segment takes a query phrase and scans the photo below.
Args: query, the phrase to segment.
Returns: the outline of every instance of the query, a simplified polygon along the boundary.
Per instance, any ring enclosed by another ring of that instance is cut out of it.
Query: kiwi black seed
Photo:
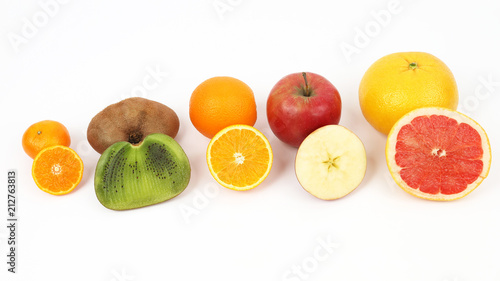
[[[180,194],[188,185],[191,172],[189,161],[181,146],[170,136],[163,134],[149,134],[138,146],[125,141],[114,144],[104,151],[99,160],[96,168],[94,184],[97,198],[105,207],[115,210],[124,210],[138,208],[166,201]]]
[[[97,152],[102,154],[107,148],[117,142],[125,141],[135,145],[140,144],[147,135],[154,133],[163,133],[175,139],[179,129],[179,119],[175,112],[167,106],[161,103],[147,99],[138,97],[133,97],[118,102],[107,107],[96,115],[89,124],[87,131],[87,137],[90,144]]]

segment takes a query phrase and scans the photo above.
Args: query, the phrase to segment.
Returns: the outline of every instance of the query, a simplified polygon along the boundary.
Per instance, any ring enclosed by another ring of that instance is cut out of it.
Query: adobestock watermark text
[[[24,17],[21,19],[22,25],[19,31],[15,32],[8,32],[7,36],[10,43],[15,52],[15,53],[19,53],[20,49],[23,45],[28,43],[30,39],[36,37],[40,30],[49,24],[50,20],[58,15],[63,5],[69,4],[69,0],[39,0],[38,3],[39,9],[32,14],[31,17]]]
[[[136,278],[132,275],[128,274],[125,268],[121,268],[121,271],[118,271],[114,269],[110,271],[113,276],[114,277],[109,280],[111,281],[134,281],[135,279]]]
[[[133,97],[139,97],[148,98],[152,91],[156,90],[164,81],[170,75],[169,72],[164,72],[158,64],[153,67],[148,65],[145,69],[146,73],[141,80],[141,82],[131,88],[130,92],[126,92],[120,96],[120,100]]]
[[[221,21],[225,19],[225,14],[232,12],[237,7],[242,4],[243,0],[213,0],[212,5],[219,18]]]
[[[461,98],[458,106],[457,110],[467,115],[472,115],[480,109],[481,104],[485,102],[489,99],[494,95],[500,93],[500,79],[495,79],[492,73],[490,73],[486,76],[479,76],[478,81],[474,89],[474,93]]]
[[[392,21],[394,16],[399,14],[404,10],[399,0],[389,0],[385,8],[377,11],[373,10],[370,13],[371,19],[361,27],[354,27],[354,37],[348,42],[345,41],[341,42],[339,46],[348,64],[352,61],[352,57],[361,53],[361,51],[370,45],[371,41],[382,33],[383,29],[387,27]]]
[[[327,235],[326,237],[318,237],[316,240],[316,245],[313,249],[311,255],[303,258],[301,262],[298,263],[291,266],[290,269],[285,271],[282,276],[282,281],[298,281],[305,280],[309,279],[311,275],[319,269],[321,263],[324,262],[331,257],[334,253],[336,249],[340,247],[339,243],[334,242],[331,235]]]
[[[193,218],[199,215],[202,211],[208,207],[213,199],[217,197],[220,193],[220,186],[213,183],[209,183],[204,186],[201,190],[197,189],[193,192],[194,194],[191,199],[191,204],[183,204],[179,205],[179,210],[182,216],[182,217],[186,224],[190,224]]]

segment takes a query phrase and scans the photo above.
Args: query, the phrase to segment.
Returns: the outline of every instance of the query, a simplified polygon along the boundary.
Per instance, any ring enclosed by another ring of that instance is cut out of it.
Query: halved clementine
[[[75,151],[68,147],[61,145],[55,145],[44,149],[38,153],[33,162],[32,169],[32,175],[36,184],[41,190],[54,195],[62,195],[70,192],[80,183],[83,173],[84,166],[82,160]]]
[[[259,185],[267,176],[270,172],[273,160],[273,153],[269,142],[263,134],[252,126],[244,125],[232,125],[221,130],[213,137],[208,146],[207,153],[207,161],[210,172],[216,181],[226,188],[242,191],[251,189]]]

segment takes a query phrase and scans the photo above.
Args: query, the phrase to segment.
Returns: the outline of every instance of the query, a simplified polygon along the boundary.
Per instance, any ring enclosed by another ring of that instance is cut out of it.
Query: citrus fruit
[[[251,126],[255,124],[257,116],[255,99],[253,92],[250,87],[243,82],[235,78],[229,77],[213,77],[201,83],[193,92],[190,99],[189,112],[191,121],[196,129],[206,137],[211,138],[218,132],[228,126],[238,124],[245,124]]]
[[[22,145],[24,150],[33,160],[36,156],[43,148],[55,145],[69,146],[71,142],[69,133],[66,127],[62,124],[56,121],[48,120],[44,120],[31,125],[24,133],[22,139]]]
[[[446,201],[454,200],[465,196],[474,190],[488,174],[491,161],[491,151],[488,137],[480,125],[470,118],[458,112],[444,108],[434,107],[427,107],[414,110],[402,117],[394,126],[389,134],[386,145],[386,159],[389,170],[393,178],[400,187],[407,192],[418,197],[431,200]]]
[[[265,136],[259,131],[251,126],[238,124],[227,127],[220,131],[213,137],[208,146],[207,153],[207,161],[210,172],[214,179],[224,187],[235,190],[249,190],[259,185],[267,176],[271,169],[273,158],[272,150],[269,142]]]
[[[440,60],[431,54],[420,52],[404,52],[387,55],[381,58],[371,65],[362,78],[359,89],[359,101],[362,112],[367,121],[377,130],[387,135],[396,121],[410,111],[422,107],[443,107],[456,110],[458,103],[458,92],[455,79],[449,68]]]
[[[36,184],[41,190],[54,195],[62,195],[70,192],[80,183],[83,173],[83,162],[76,152],[70,148],[62,145],[55,145],[43,149],[34,159],[32,167],[32,175]]]

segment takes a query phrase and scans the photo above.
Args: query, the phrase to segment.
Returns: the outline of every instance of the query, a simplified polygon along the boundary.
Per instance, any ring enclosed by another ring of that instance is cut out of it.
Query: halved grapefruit
[[[456,111],[438,107],[425,107],[411,111],[396,122],[389,133],[386,145],[386,159],[389,170],[393,178],[402,189],[415,196],[429,200],[444,201],[449,201],[461,198],[473,191],[487,176],[490,168],[491,158],[491,151],[488,138],[482,127],[472,119]]]

